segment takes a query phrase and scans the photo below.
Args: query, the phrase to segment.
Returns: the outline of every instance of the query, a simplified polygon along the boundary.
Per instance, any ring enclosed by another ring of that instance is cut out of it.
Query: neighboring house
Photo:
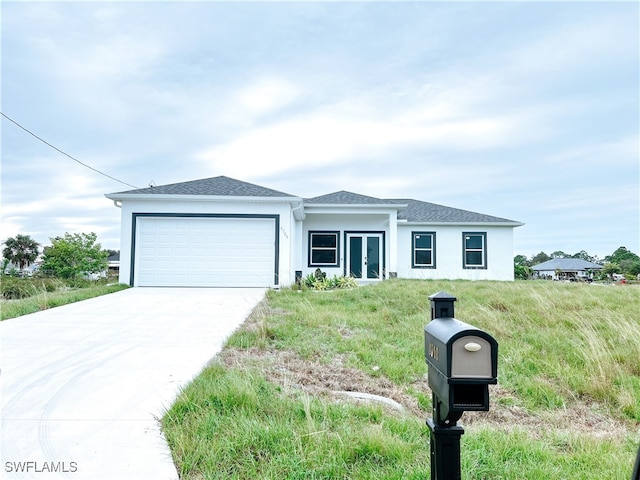
[[[3,274],[15,274],[21,276],[32,277],[38,270],[42,264],[42,261],[39,257],[38,259],[21,270],[20,271],[19,266],[9,261],[5,266]]]
[[[111,255],[107,258],[108,264],[108,271],[109,275],[118,275],[119,273],[120,259],[120,253],[118,252]]]
[[[602,269],[602,265],[596,264],[582,259],[570,258],[555,258],[534,266],[532,268],[536,277],[541,278],[547,278],[555,280],[592,280],[594,271]]]
[[[222,176],[212,178],[106,194],[122,210],[122,232],[120,254],[120,281],[135,286],[177,286],[274,287],[291,285],[299,278],[320,269],[330,275],[350,275],[364,282],[388,278],[513,280],[513,229],[524,224],[515,221],[410,199],[381,199],[343,191],[308,199]]]

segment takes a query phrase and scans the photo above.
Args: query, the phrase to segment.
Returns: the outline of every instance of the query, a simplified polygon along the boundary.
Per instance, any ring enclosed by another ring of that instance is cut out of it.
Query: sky
[[[44,245],[65,233],[95,232],[103,248],[120,249],[120,211],[104,194],[223,175],[306,198],[343,190],[381,198],[412,198],[524,222],[514,233],[514,255],[585,251],[602,259],[622,246],[640,254],[639,2],[479,2],[212,2],[13,2],[1,2],[1,112],[93,171],[52,148],[2,116],[1,121],[1,240],[24,233]]]

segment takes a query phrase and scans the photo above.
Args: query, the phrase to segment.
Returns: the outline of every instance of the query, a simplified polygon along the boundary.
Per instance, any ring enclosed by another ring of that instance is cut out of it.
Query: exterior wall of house
[[[256,214],[279,215],[280,220],[279,231],[279,250],[278,254],[279,264],[279,285],[289,285],[294,282],[293,273],[291,244],[299,240],[296,234],[295,221],[293,217],[291,203],[284,201],[271,201],[260,198],[255,201],[222,201],[212,200],[208,201],[200,200],[161,200],[157,199],[147,200],[123,200],[121,208],[121,247],[119,281],[128,284],[130,280],[131,265],[132,239],[132,213],[163,213],[174,214],[178,213],[225,214]]]
[[[128,199],[123,201],[121,209],[122,219],[120,267],[119,282],[129,283],[131,269],[132,213],[244,214],[279,215],[279,244],[278,261],[280,286],[287,286],[295,283],[295,275],[298,271],[303,277],[319,268],[309,264],[309,232],[339,232],[338,266],[319,267],[330,276],[346,274],[346,257],[345,232],[359,233],[368,232],[383,233],[384,250],[381,254],[381,265],[387,279],[390,273],[397,273],[398,278],[434,279],[513,280],[513,227],[506,227],[475,225],[460,226],[438,225],[408,225],[397,222],[395,209],[353,209],[342,207],[338,211],[330,209],[308,209],[304,221],[295,219],[291,202],[284,200],[277,201],[261,198],[242,200],[195,200],[183,199]],[[486,233],[486,268],[463,268],[463,232]],[[435,232],[435,268],[412,268],[413,249],[412,244],[413,232]]]
[[[398,232],[398,278],[427,279],[501,280],[514,281],[513,252],[513,228],[477,225],[463,226],[399,225]],[[463,232],[486,233],[486,268],[463,268]],[[412,242],[413,232],[435,232],[435,268],[418,268],[412,267],[412,259],[413,251]]]
[[[324,272],[330,277],[344,275],[346,266],[345,258],[346,250],[344,243],[345,232],[384,232],[384,251],[383,255],[385,272],[389,269],[390,251],[390,234],[389,230],[390,216],[389,211],[378,213],[365,213],[355,212],[338,214],[332,213],[321,213],[307,214],[302,229],[300,265],[303,277],[315,271],[318,267],[309,265],[309,232],[334,231],[339,231],[339,265],[335,267],[319,267]],[[394,211],[392,215],[396,216]]]

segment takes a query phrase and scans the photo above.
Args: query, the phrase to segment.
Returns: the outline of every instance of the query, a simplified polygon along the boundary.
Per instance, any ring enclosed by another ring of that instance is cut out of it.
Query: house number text
[[[429,343],[428,353],[430,357],[436,360],[437,362],[439,359],[439,347],[431,343]]]

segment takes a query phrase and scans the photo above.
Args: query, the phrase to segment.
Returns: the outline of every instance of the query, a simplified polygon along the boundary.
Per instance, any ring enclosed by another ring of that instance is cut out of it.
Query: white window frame
[[[340,263],[340,231],[309,231],[308,244],[308,267],[339,267]],[[314,251],[334,251],[335,255],[335,261],[330,263],[313,262],[313,255]],[[330,235],[335,237],[335,247],[313,247],[313,237],[317,235],[320,236],[326,236]]]

